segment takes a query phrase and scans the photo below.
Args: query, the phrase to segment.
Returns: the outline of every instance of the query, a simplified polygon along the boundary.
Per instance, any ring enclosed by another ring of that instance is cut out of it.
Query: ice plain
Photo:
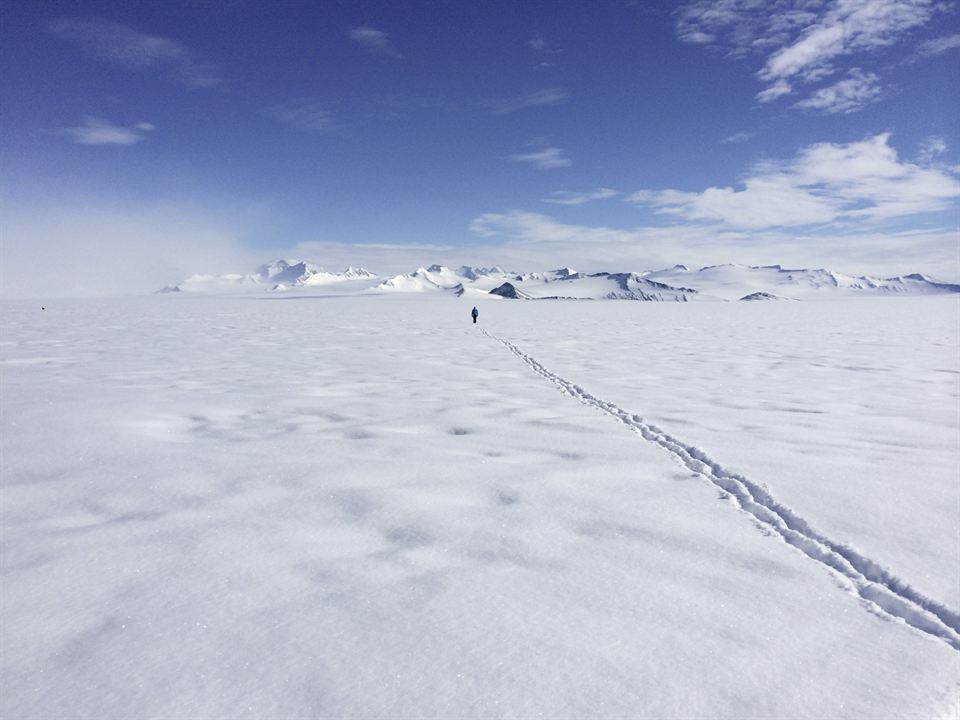
[[[37,303],[2,304],[2,692],[0,716],[29,718],[232,717],[535,717],[799,718],[938,717],[960,712],[960,652],[949,636],[921,630],[863,596],[849,577],[793,546],[691,465],[616,417],[617,409],[669,434],[757,486],[822,536],[883,568],[914,593],[954,613],[960,608],[960,303],[955,296],[777,303],[666,303],[480,300],[445,297],[160,297],[60,302],[41,312]],[[480,325],[471,326],[467,312],[479,301]]]

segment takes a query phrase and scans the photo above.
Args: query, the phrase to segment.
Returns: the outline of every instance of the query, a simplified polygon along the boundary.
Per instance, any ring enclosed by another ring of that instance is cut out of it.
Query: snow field
[[[809,304],[809,317],[770,306],[484,302],[478,328],[469,325],[469,303],[443,298],[230,299],[165,297],[122,302],[77,302],[42,314],[30,304],[5,304],[1,342],[3,478],[2,693],[0,715],[25,718],[232,717],[928,717],[947,707],[957,691],[960,652],[870,606],[843,579],[762,529],[666,451],[558,389],[481,329],[504,338],[556,373],[665,428],[766,488],[822,531],[849,543],[937,599],[957,608],[949,593],[958,491],[944,471],[959,455],[932,427],[949,422],[950,359],[957,335],[933,321],[957,306],[924,299],[908,314],[901,300],[875,302],[892,336],[928,322],[942,328],[943,353],[927,342],[910,365],[898,359],[908,339],[889,358],[897,393],[871,386],[878,446],[906,423],[922,442],[893,468],[877,465],[870,495],[847,471],[873,459],[866,436],[850,430],[828,441],[820,435],[849,427],[853,413],[840,403],[841,418],[768,409],[763,400],[800,408],[828,387],[855,391],[866,338],[854,304]],[[819,316],[854,334],[835,346],[803,347]],[[785,400],[775,354],[802,379],[821,372],[811,389],[796,381]],[[741,378],[733,410],[713,384]],[[753,352],[720,352],[740,327]],[[892,503],[902,518],[899,528],[876,516]],[[900,476],[910,461],[923,493]],[[831,361],[819,372],[806,366],[813,355]],[[739,445],[721,431],[735,419]]]
[[[597,313],[590,305],[571,304],[541,335],[528,329],[543,324],[534,305],[509,314],[498,329],[535,357],[547,354],[550,370],[576,381],[601,399],[610,399],[719,459],[723,464],[772,489],[776,498],[806,517],[833,538],[843,538],[871,558],[909,578],[922,592],[960,609],[960,470],[960,299],[949,297],[870,301],[717,306],[691,312],[668,306],[655,313],[638,304]],[[571,341],[584,327],[590,327],[590,343]]]

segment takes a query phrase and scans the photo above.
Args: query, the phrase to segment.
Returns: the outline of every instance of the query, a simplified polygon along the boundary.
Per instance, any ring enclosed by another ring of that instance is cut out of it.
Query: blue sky
[[[569,264],[586,270],[655,268],[663,264],[735,262],[816,265],[854,272],[900,273],[918,270],[960,280],[958,150],[960,139],[960,7],[935,0],[725,0],[675,3],[433,2],[48,2],[6,3],[0,18],[0,191],[3,203],[3,295],[19,295],[37,287],[36,267],[70,267],[69,292],[107,292],[177,281],[189,273],[244,271],[277,255],[298,256],[333,268],[358,263],[389,273],[433,262],[507,265],[522,270]]]

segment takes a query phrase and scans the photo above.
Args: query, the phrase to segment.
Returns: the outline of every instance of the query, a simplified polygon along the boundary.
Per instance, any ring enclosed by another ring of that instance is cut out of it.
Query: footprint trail
[[[920,631],[947,643],[955,650],[960,651],[960,614],[940,603],[925,596],[881,566],[848,546],[832,539],[817,531],[793,510],[780,503],[763,487],[741,475],[727,470],[698,447],[688,444],[612,403],[599,399],[574,383],[548,370],[536,360],[509,341],[481,330],[484,335],[501,343],[535,372],[555,385],[564,393],[611,416],[642,437],[666,450],[690,470],[706,479],[728,495],[739,508],[750,515],[766,529],[813,560],[826,566],[845,579],[855,592],[879,614],[905,622]]]

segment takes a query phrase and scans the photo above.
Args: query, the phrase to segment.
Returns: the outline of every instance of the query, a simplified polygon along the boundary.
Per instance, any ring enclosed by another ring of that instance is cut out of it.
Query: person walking
[[[477,308],[474,306],[471,312],[472,320],[473,318],[473,323],[476,324],[479,313]]]

